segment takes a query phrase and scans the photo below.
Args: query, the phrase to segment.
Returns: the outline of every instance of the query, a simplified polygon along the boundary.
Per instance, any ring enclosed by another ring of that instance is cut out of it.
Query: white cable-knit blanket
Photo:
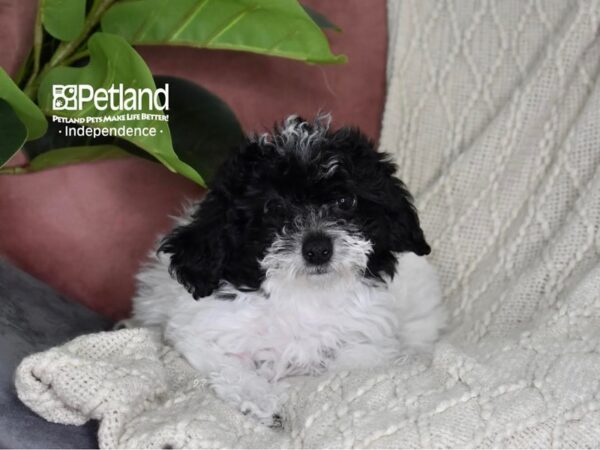
[[[600,19],[600,1],[530,0],[477,1],[455,0],[390,0],[389,89],[380,146],[397,157],[400,174],[414,193],[432,249],[431,260],[439,267],[452,320],[448,335],[436,346],[432,359],[414,359],[386,369],[293,379],[284,430],[266,429],[217,400],[204,383],[173,351],[163,346],[154,331],[132,329],[81,337],[63,346],[26,358],[15,374],[19,397],[43,417],[59,423],[80,424],[91,418],[100,420],[99,438],[101,447],[532,447],[600,447]]]

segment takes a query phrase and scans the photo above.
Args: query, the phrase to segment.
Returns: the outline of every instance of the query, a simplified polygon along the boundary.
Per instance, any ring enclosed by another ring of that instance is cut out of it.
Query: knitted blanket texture
[[[48,420],[72,425],[98,419],[100,447],[204,447],[600,447],[600,58],[600,2],[591,0],[445,0],[389,0],[388,90],[380,147],[395,156],[401,177],[413,193],[432,252],[429,258],[439,269],[451,320],[447,332],[430,356],[413,357],[393,367],[291,379],[290,398],[284,409],[284,429],[265,428],[217,399],[201,377],[152,330],[130,329],[85,336],[25,359],[15,374],[20,400]]]

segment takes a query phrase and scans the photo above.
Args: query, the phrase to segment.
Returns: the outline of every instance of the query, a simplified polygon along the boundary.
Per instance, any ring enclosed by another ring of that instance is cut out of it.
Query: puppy
[[[179,219],[179,224],[162,241],[152,260],[137,276],[139,288],[134,301],[134,321],[142,325],[162,327],[165,340],[174,346],[198,371],[207,376],[217,395],[243,412],[252,414],[264,424],[273,425],[285,400],[285,376],[317,375],[329,370],[365,368],[391,363],[415,351],[426,351],[437,338],[444,321],[440,290],[435,271],[422,256],[430,252],[409,193],[402,182],[394,175],[396,168],[385,154],[376,152],[372,143],[355,128],[330,129],[330,116],[320,116],[310,123],[292,115],[271,133],[250,138],[222,167],[204,201]]]

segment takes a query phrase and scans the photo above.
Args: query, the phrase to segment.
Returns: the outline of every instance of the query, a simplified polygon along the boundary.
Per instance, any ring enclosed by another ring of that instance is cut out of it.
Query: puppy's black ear
[[[379,242],[390,251],[397,252],[412,252],[418,255],[424,255],[429,254],[431,250],[425,239],[411,195],[402,181],[395,176],[396,166],[391,160],[388,154],[376,151],[372,142],[356,128],[341,128],[332,137],[333,145],[340,148],[350,156],[347,165],[352,168],[353,175],[357,182],[362,196],[367,200],[377,205],[377,210],[364,210],[365,214],[374,217],[380,217],[380,212],[384,213],[378,228],[383,236],[379,236]]]
[[[210,192],[192,217],[192,221],[188,224],[177,227],[163,239],[158,251],[167,253],[171,255],[169,271],[192,295],[196,299],[210,295],[219,285],[226,264],[231,251],[231,244],[227,236],[228,212],[227,201],[217,193]]]
[[[390,237],[391,249],[396,252],[404,252],[408,251],[420,256],[429,254],[431,249],[425,239],[420,223],[416,209],[413,204],[413,199],[403,183],[390,172],[384,184],[384,192],[386,208],[390,218]],[[396,170],[393,164],[390,170]]]
[[[420,256],[429,254],[431,249],[425,239],[420,223],[416,209],[413,204],[413,198],[402,181],[395,176],[396,166],[390,159],[387,153],[376,153],[378,161],[377,165],[378,177],[380,182],[379,187],[380,202],[384,208],[388,220],[390,237],[390,249],[395,252],[412,252]]]

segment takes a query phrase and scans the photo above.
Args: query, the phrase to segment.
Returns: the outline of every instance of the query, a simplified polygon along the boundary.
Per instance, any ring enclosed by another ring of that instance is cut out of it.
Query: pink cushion
[[[150,249],[157,234],[168,230],[171,222],[167,215],[176,213],[184,198],[201,196],[201,188],[157,165],[137,158],[65,167],[23,176],[0,176],[0,252],[19,266],[75,299],[112,318],[121,318],[128,314],[134,287],[134,275]],[[197,82],[223,98],[234,110],[246,130],[263,130],[292,112],[311,118],[318,110],[331,111],[336,125],[357,124],[374,139],[378,139],[385,89],[386,21],[385,0],[346,0],[342,2],[306,0],[306,4],[316,8],[344,29],[343,33],[328,32],[334,51],[349,56],[349,64],[337,66],[311,66],[298,62],[243,53],[182,48],[148,47],[138,49],[155,73],[180,76]],[[21,56],[29,44],[35,1],[7,2],[0,1],[0,36],[3,42],[15,42]],[[0,54],[0,65],[14,73],[19,63],[14,52],[4,45]]]

